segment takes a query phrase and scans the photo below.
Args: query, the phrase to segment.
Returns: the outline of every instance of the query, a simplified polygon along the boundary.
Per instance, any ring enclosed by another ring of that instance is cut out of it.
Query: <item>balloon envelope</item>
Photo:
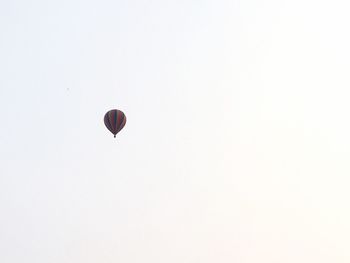
[[[125,114],[121,111],[116,109],[114,109],[107,112],[104,117],[104,123],[108,130],[116,137],[116,134],[120,132],[122,130],[126,123],[126,118]]]

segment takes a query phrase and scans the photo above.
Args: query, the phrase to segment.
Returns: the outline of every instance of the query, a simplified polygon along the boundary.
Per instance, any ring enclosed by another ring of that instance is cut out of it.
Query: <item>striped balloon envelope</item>
[[[108,130],[116,137],[116,134],[120,132],[122,130],[126,123],[126,118],[125,114],[121,111],[116,109],[114,109],[107,112],[104,117],[104,123]]]

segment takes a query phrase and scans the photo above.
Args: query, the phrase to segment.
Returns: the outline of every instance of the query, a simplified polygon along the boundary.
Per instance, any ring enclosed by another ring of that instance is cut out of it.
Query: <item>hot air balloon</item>
[[[104,117],[104,123],[108,130],[116,137],[116,134],[120,132],[123,128],[124,127],[126,122],[126,118],[125,114],[121,111],[116,109],[114,109],[107,112]]]

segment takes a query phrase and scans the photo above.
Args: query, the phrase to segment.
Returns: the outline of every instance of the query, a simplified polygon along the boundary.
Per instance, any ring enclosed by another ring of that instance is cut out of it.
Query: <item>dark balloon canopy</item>
[[[126,123],[126,118],[125,114],[121,111],[116,109],[114,109],[107,112],[104,117],[104,123],[108,130],[116,137],[116,134],[120,132],[122,130]]]

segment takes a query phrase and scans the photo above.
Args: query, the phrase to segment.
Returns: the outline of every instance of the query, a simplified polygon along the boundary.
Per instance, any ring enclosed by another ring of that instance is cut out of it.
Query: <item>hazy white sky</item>
[[[350,119],[350,48],[350,5],[348,1],[284,0],[226,0],[83,1],[73,0],[49,1],[1,0],[0,8],[0,262],[9,263],[141,263],[330,263],[350,263]],[[119,108],[126,113],[129,122],[115,140],[103,125],[103,114],[111,108]]]

